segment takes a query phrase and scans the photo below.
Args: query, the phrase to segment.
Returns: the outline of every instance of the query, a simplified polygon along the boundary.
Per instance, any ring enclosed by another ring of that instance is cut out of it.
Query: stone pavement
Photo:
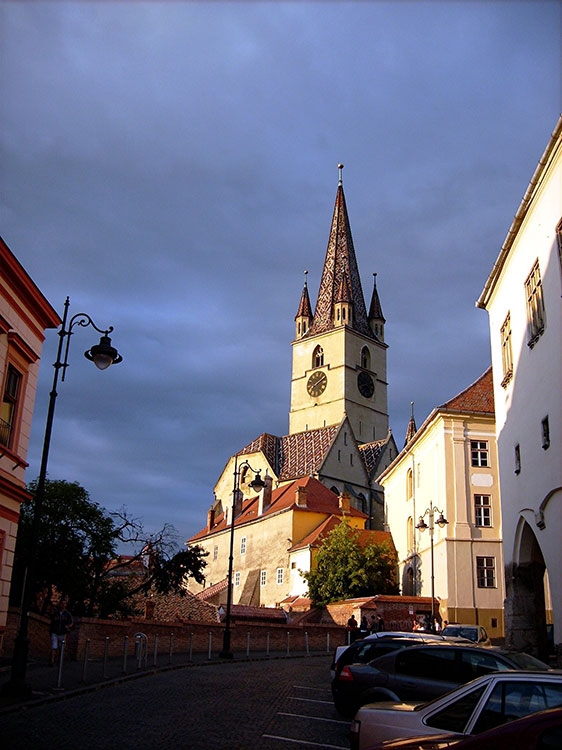
[[[0,665],[0,716],[7,713],[97,690],[104,687],[134,680],[153,674],[204,665],[211,666],[226,662],[213,652],[210,659],[208,653],[187,653],[174,654],[164,653],[157,654],[156,661],[153,653],[148,654],[138,663],[135,653],[129,653],[125,664],[124,658],[106,660],[105,665],[103,659],[89,659],[88,663],[64,660],[60,670],[60,663],[50,667],[47,662],[29,660],[27,671],[27,682],[32,692],[27,698],[13,697],[2,690],[10,679],[10,664]],[[289,652],[285,650],[277,652],[252,652],[248,655],[245,651],[234,653],[234,662],[264,660],[286,659],[307,656],[305,652]],[[326,650],[319,652],[309,652],[309,656],[327,656]]]

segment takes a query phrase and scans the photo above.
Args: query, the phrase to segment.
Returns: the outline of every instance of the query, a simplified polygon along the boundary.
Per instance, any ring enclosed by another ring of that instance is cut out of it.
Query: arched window
[[[409,469],[407,473],[407,498],[408,500],[412,498],[413,496],[413,474],[412,469]]]
[[[370,366],[370,352],[368,348],[369,347],[364,346],[361,351],[361,367],[365,369],[371,369]]]
[[[408,551],[413,550],[414,543],[413,530],[413,518],[410,516],[407,521],[407,547]]]
[[[408,596],[414,596],[414,576],[412,567],[409,567],[406,572],[406,575],[404,583],[404,594]]]
[[[324,353],[322,347],[318,346],[314,349],[312,360],[312,364],[313,368],[323,367],[324,363]]]

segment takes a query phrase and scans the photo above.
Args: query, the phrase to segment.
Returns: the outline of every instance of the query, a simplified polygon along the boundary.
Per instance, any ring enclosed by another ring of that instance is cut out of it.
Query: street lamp
[[[61,380],[64,381],[68,360],[70,340],[74,326],[86,327],[91,326],[102,335],[99,343],[84,353],[85,357],[94,363],[101,370],[107,369],[110,365],[120,363],[123,358],[112,345],[108,334],[114,330],[112,326],[104,330],[97,327],[89,315],[82,313],[75,314],[67,324],[70,301],[67,296],[64,306],[64,311],[61,328],[58,333],[59,339],[56,361],[53,365],[55,370],[49,402],[40,471],[35,496],[35,501],[30,544],[26,569],[24,573],[24,578],[19,628],[15,641],[12,662],[11,679],[7,686],[10,693],[22,695],[31,692],[25,682],[29,646],[28,631],[28,617],[34,591],[34,573],[46,479],[48,458],[56,399],[59,371],[62,370]],[[64,349],[64,358],[60,360]]]
[[[230,625],[231,617],[232,595],[233,557],[234,539],[235,513],[237,499],[241,493],[239,488],[240,482],[240,477],[242,469],[247,469],[254,473],[256,477],[248,484],[254,491],[258,492],[264,488],[265,484],[260,475],[261,470],[254,470],[246,459],[238,466],[238,456],[236,455],[235,460],[233,490],[232,511],[230,525],[230,548],[228,572],[227,604],[226,608],[225,627],[223,638],[223,648],[219,655],[222,658],[233,659],[233,654],[231,648],[231,629]]]
[[[434,626],[435,615],[434,610],[434,534],[435,524],[442,528],[449,523],[444,516],[442,511],[435,507],[430,500],[430,505],[419,519],[416,528],[421,532],[429,529],[430,538],[431,562],[431,628],[435,627]],[[425,523],[424,519],[427,514],[429,521],[429,525]],[[435,517],[436,512],[440,514],[436,520]]]

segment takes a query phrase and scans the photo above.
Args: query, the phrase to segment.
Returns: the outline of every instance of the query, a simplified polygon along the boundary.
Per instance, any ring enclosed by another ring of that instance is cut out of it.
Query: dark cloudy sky
[[[99,326],[114,325],[113,339],[125,362],[101,374],[81,356],[98,338],[81,328],[73,337],[68,378],[60,387],[49,468],[50,477],[79,481],[107,509],[125,505],[152,528],[172,522],[183,539],[203,527],[214,484],[229,455],[262,432],[287,433],[292,337],[305,268],[314,305],[336,192],[338,162],[344,162],[344,187],[367,305],[375,270],[387,326],[391,426],[401,446],[413,399],[419,425],[431,409],[468,385],[490,364],[487,314],[474,306],[561,110],[561,4],[536,0],[532,2],[1,2],[0,7],[0,233],[57,311],[69,294],[72,312],[87,311]],[[46,339],[29,456],[28,479],[37,475],[57,337],[52,331]]]

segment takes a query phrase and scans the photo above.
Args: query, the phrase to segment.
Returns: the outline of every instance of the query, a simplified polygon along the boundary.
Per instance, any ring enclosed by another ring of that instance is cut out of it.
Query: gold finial
[[[414,418],[414,401],[411,401],[411,417]]]
[[[342,186],[343,182],[342,169],[343,171],[344,166],[341,162],[339,165],[338,163],[339,177],[339,186]]]
[[[308,270],[305,270],[304,273],[304,286],[307,287],[307,280]]]

